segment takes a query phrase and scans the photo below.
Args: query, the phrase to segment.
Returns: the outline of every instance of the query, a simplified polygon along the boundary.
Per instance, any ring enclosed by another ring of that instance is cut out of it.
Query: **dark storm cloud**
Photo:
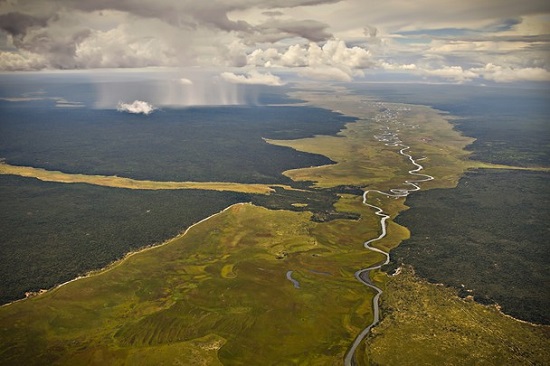
[[[269,9],[289,8],[334,3],[342,0],[287,0],[275,2],[268,0],[215,1],[166,0],[162,1],[116,0],[72,1],[65,0],[64,5],[68,8],[72,8],[88,12],[104,10],[116,10],[133,14],[141,17],[161,19],[173,25],[182,26],[188,25],[195,26],[200,24],[207,25],[226,31],[251,31],[250,25],[243,21],[231,21],[227,15],[231,11],[248,9],[254,7]]]
[[[314,42],[325,41],[333,36],[326,30],[330,25],[313,20],[280,20],[272,19],[255,28],[257,35],[252,38],[256,41],[265,42],[274,42],[285,38],[294,37],[300,37]]]
[[[48,18],[44,17],[37,17],[29,15],[16,12],[11,12],[9,13],[0,15],[0,29],[1,29],[14,36],[24,35],[29,27],[45,27],[47,24]]]
[[[211,1],[196,1],[192,2],[186,1],[159,1],[98,0],[94,1],[64,1],[66,7],[86,12],[113,10],[119,11],[145,18],[155,18],[176,26],[184,28],[188,27],[195,28],[200,25],[208,25],[226,31],[241,30],[245,29],[249,26],[242,22],[234,22],[228,19],[227,12],[233,9],[233,7],[216,3]]]

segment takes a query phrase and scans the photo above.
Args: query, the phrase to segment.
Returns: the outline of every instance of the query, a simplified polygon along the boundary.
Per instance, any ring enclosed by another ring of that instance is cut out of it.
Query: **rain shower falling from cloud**
[[[116,108],[119,101],[130,102],[135,100],[144,101],[156,107],[224,106],[233,105],[257,104],[258,94],[258,84],[266,84],[265,79],[259,79],[258,83],[253,82],[255,74],[242,78],[245,82],[239,82],[242,79],[217,74],[194,73],[190,76],[182,76],[170,74],[152,74],[129,73],[120,75],[106,77],[100,76],[96,81],[96,100],[95,107],[103,109]],[[280,85],[280,80],[272,75],[268,75],[274,80]]]

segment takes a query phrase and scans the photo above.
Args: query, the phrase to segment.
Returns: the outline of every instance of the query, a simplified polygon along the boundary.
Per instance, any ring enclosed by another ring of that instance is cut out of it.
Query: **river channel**
[[[390,258],[388,253],[371,245],[381,240],[387,236],[387,220],[391,217],[380,207],[368,203],[369,196],[380,195],[397,198],[407,196],[412,192],[420,190],[420,183],[429,181],[435,178],[430,175],[419,173],[425,168],[417,162],[425,158],[415,158],[407,152],[410,147],[402,143],[398,136],[397,131],[392,131],[389,127],[385,127],[381,134],[375,136],[376,140],[383,143],[387,146],[392,146],[400,148],[399,154],[407,158],[415,168],[407,172],[417,179],[411,180],[406,180],[403,184],[409,188],[393,188],[386,192],[375,190],[368,190],[363,193],[363,203],[375,210],[375,214],[380,217],[381,234],[377,237],[369,240],[364,243],[365,249],[385,255],[385,260],[367,268],[361,269],[355,273],[355,277],[363,284],[373,289],[376,293],[372,300],[373,316],[373,320],[358,334],[345,356],[344,361],[344,366],[352,366],[356,365],[355,354],[359,346],[371,330],[380,320],[379,311],[379,298],[383,291],[372,282],[370,278],[371,271],[376,270],[389,263]]]

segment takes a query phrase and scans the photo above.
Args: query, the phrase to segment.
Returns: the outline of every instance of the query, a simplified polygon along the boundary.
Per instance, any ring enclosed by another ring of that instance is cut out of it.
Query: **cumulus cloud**
[[[414,64],[408,64],[402,65],[398,64],[382,63],[383,69],[393,72],[402,72],[404,71],[424,77],[434,77],[441,80],[458,83],[463,83],[475,80],[482,80],[491,81],[499,83],[505,83],[523,81],[550,81],[550,72],[546,69],[539,67],[517,67],[505,66],[489,63],[481,67],[464,68],[456,65],[436,68],[420,67]]]
[[[77,68],[129,68],[149,66],[187,66],[191,65],[226,66],[246,66],[245,51],[235,45],[252,45],[258,42],[274,42],[288,38],[301,37],[314,41],[325,39],[330,35],[326,30],[329,25],[310,19],[275,19],[255,24],[228,16],[233,12],[255,8],[275,14],[287,9],[333,3],[339,0],[291,0],[282,5],[266,0],[246,0],[235,2],[216,0],[199,2],[187,0],[131,1],[106,0],[89,1],[60,0],[55,2],[32,2],[0,1],[0,51],[18,54],[25,58],[31,54],[45,58],[43,63],[15,61],[13,55],[5,55],[6,61],[0,68],[4,70],[46,68],[70,69]]]
[[[13,36],[24,35],[27,31],[28,28],[35,27],[43,27],[47,25],[47,17],[37,17],[17,12],[11,12],[4,14],[0,14],[0,29],[5,31]]]
[[[501,83],[503,82],[526,81],[550,81],[550,73],[548,70],[541,68],[518,68],[504,67],[490,63],[481,68],[475,68],[470,71],[480,74],[478,75],[484,79]]]
[[[11,51],[4,52],[0,51],[0,70],[10,71],[31,70],[39,70],[45,68],[48,64],[48,60],[44,56],[24,50],[17,52],[9,52]]]
[[[275,86],[280,86],[284,84],[279,77],[272,74],[268,72],[263,74],[255,70],[251,70],[246,74],[237,75],[237,74],[230,72],[224,72],[219,75],[227,82],[238,84],[266,85]]]
[[[82,68],[107,68],[136,67],[157,66],[160,58],[164,66],[176,66],[178,61],[170,46],[164,40],[137,34],[123,24],[116,28],[106,31],[94,31],[85,39],[77,45],[74,54],[74,58],[77,65]]]
[[[332,81],[338,81],[349,82],[353,80],[352,76],[351,74],[337,67],[325,66],[317,66],[315,67],[306,67],[299,70],[298,74],[304,77],[313,79],[317,80]]]
[[[464,69],[460,66],[446,66],[441,68],[435,69],[422,69],[421,72],[424,75],[434,76],[459,83],[470,81],[478,77],[479,75],[471,70]]]
[[[298,72],[305,76],[323,80],[331,80],[348,81],[352,80],[354,76],[363,76],[363,69],[373,67],[375,64],[369,51],[358,46],[348,47],[343,40],[329,40],[322,47],[315,43],[311,43],[306,46],[295,44],[280,52],[272,47],[265,50],[258,49],[250,53],[248,60],[249,65],[269,67],[303,68]]]
[[[155,110],[154,106],[147,102],[138,100],[136,100],[132,103],[127,103],[119,102],[117,108],[118,111],[122,112],[126,112],[136,114],[140,114],[149,115]]]
[[[414,64],[395,64],[384,62],[383,61],[380,65],[383,69],[388,70],[416,70],[417,66]]]

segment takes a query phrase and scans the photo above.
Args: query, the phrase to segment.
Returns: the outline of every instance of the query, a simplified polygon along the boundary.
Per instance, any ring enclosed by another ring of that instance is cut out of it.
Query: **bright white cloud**
[[[519,68],[503,67],[489,63],[482,68],[472,69],[472,72],[476,72],[484,79],[502,83],[503,82],[526,81],[550,81],[550,73],[548,70],[541,68]]]
[[[122,112],[126,112],[134,114],[140,114],[149,115],[155,110],[154,106],[144,101],[136,100],[132,103],[127,103],[119,102],[117,108],[118,111]]]
[[[484,52],[488,51],[495,52],[512,52],[524,49],[529,47],[531,43],[525,42],[490,41],[436,41],[427,52],[438,54],[473,52]]]
[[[246,74],[237,75],[237,74],[230,72],[223,72],[220,76],[226,81],[231,83],[240,84],[264,85],[279,86],[284,84],[279,77],[268,73],[263,74],[255,70],[252,70]]]
[[[46,58],[38,54],[23,50],[18,52],[4,52],[0,51],[0,70],[12,71],[23,70],[38,70],[42,69],[48,65]]]
[[[360,47],[348,47],[343,40],[329,40],[322,47],[315,43],[310,43],[306,45],[295,44],[280,52],[273,48],[269,48],[265,50],[259,49],[252,52],[248,57],[248,64],[253,66],[270,67],[299,68],[298,72],[302,75],[317,79],[326,80],[351,81],[354,76],[363,76],[362,69],[373,67],[375,64],[369,51]]]
[[[304,45],[296,44],[289,47],[284,51],[280,52],[273,48],[269,48],[266,50],[258,49],[252,52],[248,58],[248,63],[252,65],[259,66],[306,67],[307,66],[330,66],[354,69],[358,69],[370,67],[374,64],[369,51],[363,48],[357,46],[349,48],[343,40],[328,40],[322,47],[315,43],[309,43],[309,45]]]
[[[184,78],[180,78],[179,81],[180,84],[185,85],[193,85],[193,83],[190,79]]]
[[[424,69],[420,71],[422,75],[434,76],[448,80],[456,82],[461,83],[472,80],[478,77],[478,74],[470,70],[466,70],[459,66],[447,66],[437,69]]]
[[[406,70],[422,77],[434,77],[448,81],[462,83],[474,80],[485,80],[500,83],[504,83],[522,81],[550,81],[550,72],[544,68],[536,67],[506,67],[489,63],[482,67],[464,68],[460,66],[447,66],[439,68],[429,68],[419,67],[413,64],[407,65],[389,64],[384,62],[383,67],[385,70],[397,72]]]
[[[167,65],[176,66],[178,62],[173,53],[170,46],[161,39],[149,37],[142,37],[138,35],[132,35],[130,29],[123,25],[105,32],[100,31],[96,31],[76,46],[75,55],[75,61],[80,67],[87,68],[104,68],[137,67],[155,66],[159,64],[159,59],[163,60],[161,65]]]
[[[393,64],[385,62],[381,62],[381,67],[385,70],[416,70],[417,68],[418,67],[414,64],[402,64],[404,65],[397,64]]]

